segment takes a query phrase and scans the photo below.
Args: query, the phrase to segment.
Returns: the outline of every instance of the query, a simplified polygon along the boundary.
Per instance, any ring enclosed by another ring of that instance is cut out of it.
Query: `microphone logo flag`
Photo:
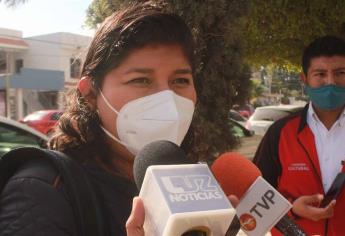
[[[211,182],[211,177],[207,175],[188,175],[184,176],[164,176],[160,178],[166,190],[170,193],[169,197],[171,202],[199,201],[222,198],[221,193],[215,184]]]
[[[158,184],[160,189],[168,204],[172,212],[176,213],[189,211],[190,212],[204,210],[203,211],[230,208],[231,206],[219,185],[217,183],[207,166],[201,165],[193,165],[190,167],[186,166],[185,168],[175,168],[171,167],[168,169],[153,169],[152,173]]]
[[[246,192],[242,198],[236,209],[237,214],[240,219],[241,225],[248,236],[253,236],[264,235],[268,231],[290,210],[292,206],[288,200],[287,200],[276,190],[266,181],[260,176],[259,176]]]

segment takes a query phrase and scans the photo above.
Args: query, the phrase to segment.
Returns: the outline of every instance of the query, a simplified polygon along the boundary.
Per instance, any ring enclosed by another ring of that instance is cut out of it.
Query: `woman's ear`
[[[85,76],[81,78],[77,85],[77,88],[86,102],[91,108],[95,108],[96,106],[96,94],[93,88],[91,78],[87,76]]]

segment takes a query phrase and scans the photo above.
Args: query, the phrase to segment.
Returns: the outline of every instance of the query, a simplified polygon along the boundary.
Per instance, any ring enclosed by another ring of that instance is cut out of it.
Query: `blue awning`
[[[64,71],[47,70],[37,69],[26,68],[22,68],[20,73],[11,75],[9,76],[10,84],[10,88],[20,88],[24,89],[43,90],[55,90],[53,91],[61,90],[64,86]],[[5,89],[6,85],[5,76],[0,76],[0,89]]]

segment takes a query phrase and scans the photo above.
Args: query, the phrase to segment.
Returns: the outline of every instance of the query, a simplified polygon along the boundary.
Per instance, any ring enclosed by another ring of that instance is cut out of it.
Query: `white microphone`
[[[137,185],[140,190],[140,196],[143,201],[145,209],[145,218],[144,229],[146,235],[155,236],[178,236],[190,232],[203,232],[204,235],[212,236],[225,235],[232,220],[236,212],[229,201],[206,164],[188,164],[188,159],[182,150],[176,145],[168,141],[158,141],[145,146],[137,155],[134,162],[134,177]]]

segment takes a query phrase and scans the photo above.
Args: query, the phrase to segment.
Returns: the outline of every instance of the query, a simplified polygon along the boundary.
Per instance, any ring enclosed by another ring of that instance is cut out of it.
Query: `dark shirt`
[[[1,194],[0,205],[0,235],[3,236],[27,236],[31,235],[64,236],[70,235],[77,236],[76,228],[73,215],[72,208],[64,191],[63,183],[57,186],[53,186],[53,181],[47,178],[38,171],[33,174],[31,170],[30,174],[24,171],[28,168],[23,168],[14,175],[8,182]],[[134,183],[118,176],[111,175],[96,166],[88,165],[83,167],[89,176],[101,205],[104,214],[105,224],[110,235],[126,235],[125,227],[125,223],[130,213],[132,205],[132,199],[138,192]]]
[[[90,177],[90,179],[96,188],[96,194],[99,190],[99,198],[105,210],[105,219],[107,219],[110,227],[110,235],[126,235],[125,227],[126,221],[130,214],[132,206],[132,201],[134,196],[138,195],[137,189],[134,183],[124,178],[117,176],[111,175],[107,173],[99,168],[94,166],[87,166],[85,168]]]

